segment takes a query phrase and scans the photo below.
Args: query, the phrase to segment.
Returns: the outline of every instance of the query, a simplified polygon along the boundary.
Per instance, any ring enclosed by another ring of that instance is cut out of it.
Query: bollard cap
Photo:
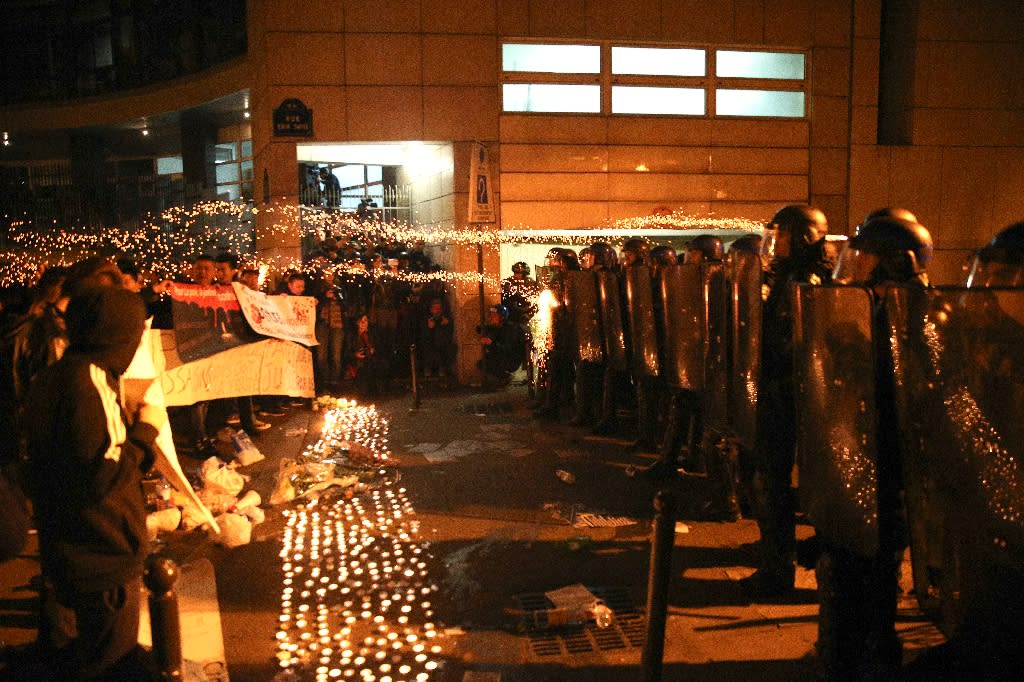
[[[676,505],[675,495],[671,492],[667,490],[659,490],[655,495],[653,502],[653,506],[656,512],[667,514],[671,514],[675,511]]]
[[[161,594],[171,591],[180,574],[176,562],[167,557],[152,554],[147,560],[143,580],[146,586],[151,592]]]

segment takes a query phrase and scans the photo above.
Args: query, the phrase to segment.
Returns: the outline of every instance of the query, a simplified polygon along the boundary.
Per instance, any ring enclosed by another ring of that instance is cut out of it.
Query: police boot
[[[618,422],[616,412],[615,377],[612,370],[605,370],[601,388],[601,401],[599,407],[599,418],[593,429],[594,435],[607,436],[614,435],[618,430]]]
[[[646,384],[646,380],[642,380],[636,392],[637,409],[637,439],[631,444],[630,449],[635,452],[657,452],[658,448],[657,439],[657,412],[655,408],[653,392]]]
[[[761,538],[760,549],[760,567],[754,574],[740,581],[744,593],[750,598],[782,596],[794,590],[795,568],[795,500],[792,489],[778,481],[772,481],[770,472],[768,476],[759,475],[755,483],[758,487],[759,506],[757,520]]]
[[[818,635],[815,647],[822,680],[833,681],[857,680],[857,667],[862,663],[863,649],[858,631],[861,625],[857,616],[860,612],[857,596],[857,581],[848,575],[844,575],[842,559],[837,558],[834,553],[826,550],[820,554],[816,568],[817,590],[819,602]]]

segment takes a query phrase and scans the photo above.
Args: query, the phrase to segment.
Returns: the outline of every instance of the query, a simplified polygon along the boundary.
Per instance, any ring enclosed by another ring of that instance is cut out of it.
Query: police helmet
[[[623,264],[627,266],[639,266],[646,265],[648,261],[650,249],[650,244],[645,238],[631,238],[624,243],[621,249]]]
[[[930,232],[919,223],[888,215],[884,215],[865,222],[856,235],[849,239],[841,254],[833,276],[834,281],[844,284],[863,284],[872,285],[885,282],[908,282],[916,280],[927,283],[925,271],[931,259],[933,247]]]
[[[915,214],[907,209],[899,207],[883,207],[872,211],[865,217],[861,224],[856,227],[858,232],[861,226],[877,218],[890,217],[897,218],[915,223],[919,222]]]
[[[657,245],[651,249],[649,256],[650,263],[653,265],[662,266],[674,265],[677,261],[677,255],[675,249],[669,245]]]
[[[743,252],[761,254],[762,235],[751,233],[738,238],[729,245],[729,252]]]
[[[615,269],[618,264],[618,257],[614,248],[609,244],[605,242],[596,242],[590,245],[590,254],[593,260],[592,268],[596,270],[610,270]]]
[[[722,239],[717,236],[704,234],[697,236],[687,244],[683,262],[688,263],[715,262],[720,262],[723,258],[724,249]]]
[[[1024,287],[1024,220],[1004,228],[986,245],[975,253],[966,281],[966,285],[973,288],[984,287]]]
[[[828,231],[827,219],[821,210],[806,204],[792,204],[779,209],[765,227],[761,248],[761,255],[770,259],[794,257],[800,255],[810,246],[816,243],[827,235]]]
[[[528,275],[530,271],[529,265],[526,262],[520,261],[512,264],[512,272],[515,274],[519,274]]]

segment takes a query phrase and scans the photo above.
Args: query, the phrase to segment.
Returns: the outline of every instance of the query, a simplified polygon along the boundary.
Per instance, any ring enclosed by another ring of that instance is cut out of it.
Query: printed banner
[[[297,397],[315,397],[311,350],[297,344],[277,339],[270,339],[238,346],[209,357],[185,363],[175,347],[176,333],[169,331],[152,331],[160,337],[154,340],[154,351],[166,365],[159,377],[166,403],[170,406],[191,405],[197,401],[251,395],[285,395]]]
[[[243,315],[253,330],[259,334],[311,346],[317,345],[315,334],[316,310],[316,299],[308,296],[275,295],[270,296],[233,282],[234,293]]]
[[[177,351],[182,360],[187,362],[210,356],[229,348],[254,341],[258,338],[246,322],[234,291],[230,286],[185,284],[176,283],[171,285],[172,312]]]

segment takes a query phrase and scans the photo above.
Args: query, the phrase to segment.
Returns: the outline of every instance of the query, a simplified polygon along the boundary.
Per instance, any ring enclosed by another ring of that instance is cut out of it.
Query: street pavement
[[[497,391],[425,385],[416,404],[409,392],[375,402],[379,413],[387,417],[392,458],[401,478],[394,487],[403,499],[403,523],[415,532],[409,545],[423,548],[424,576],[419,579],[432,593],[427,629],[439,666],[428,673],[431,680],[505,681],[640,680],[645,637],[647,592],[655,495],[664,489],[678,507],[668,593],[662,680],[816,680],[814,653],[817,611],[813,571],[798,570],[796,593],[789,598],[751,602],[744,597],[737,582],[753,571],[754,559],[749,545],[758,539],[755,522],[718,523],[699,520],[710,491],[704,476],[687,474],[659,486],[638,473],[654,456],[630,451],[628,440],[592,437],[582,429],[533,419],[526,386],[515,383]],[[282,623],[283,537],[292,537],[296,503],[269,504],[282,460],[295,459],[320,438],[323,415],[308,408],[292,408],[284,417],[268,417],[274,427],[254,440],[267,459],[240,469],[264,500],[265,522],[254,527],[251,543],[231,549],[213,543],[204,531],[161,533],[162,551],[183,566],[183,580],[213,574],[217,585],[190,591],[216,595],[227,673],[215,667],[203,677],[194,665],[187,670],[190,679],[272,680],[317,679],[314,667],[282,666]],[[32,542],[22,557],[0,565],[0,638],[7,647],[30,642],[35,633],[35,596],[29,581],[37,569]],[[543,628],[536,617],[546,592],[581,584],[606,602],[615,614],[611,626],[601,629],[594,623]],[[943,639],[919,609],[909,589],[909,570],[904,570],[898,624],[907,664]],[[336,657],[321,670],[322,679],[372,678],[354,662]],[[191,622],[207,651],[218,652],[215,618],[193,614]],[[383,669],[375,679],[403,679],[396,670]],[[182,457],[184,467],[197,467],[200,461]],[[799,536],[810,535],[810,527],[799,525]]]

